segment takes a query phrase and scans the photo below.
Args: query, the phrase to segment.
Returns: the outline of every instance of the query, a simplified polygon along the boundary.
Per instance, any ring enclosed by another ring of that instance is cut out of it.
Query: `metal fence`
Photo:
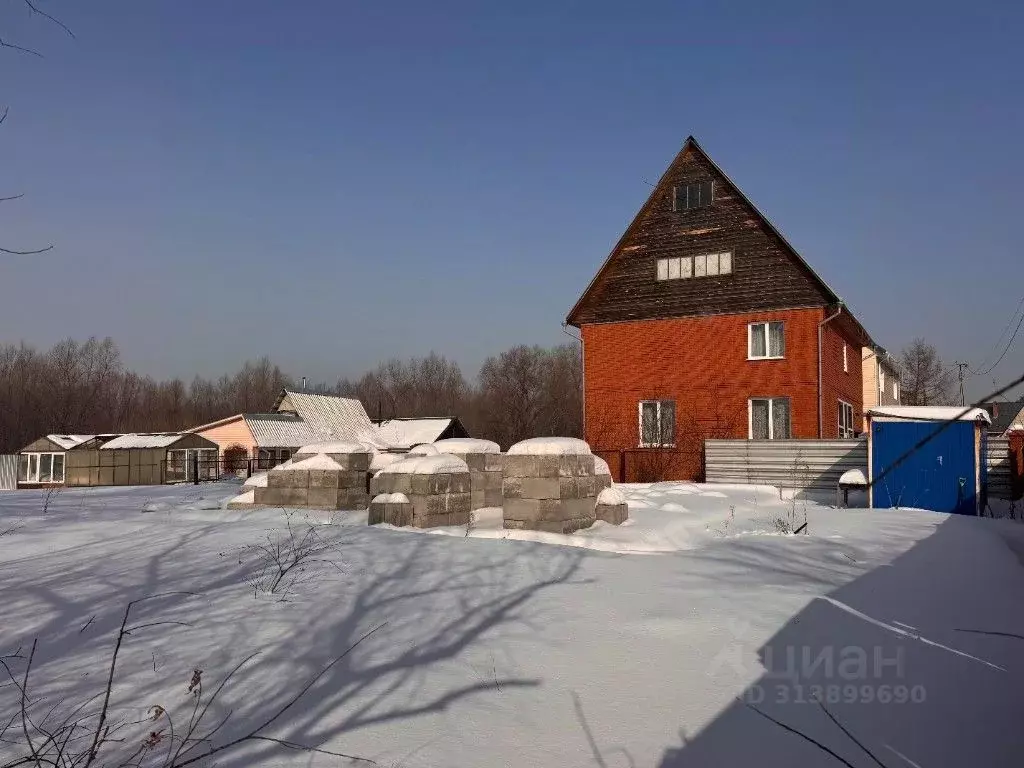
[[[867,470],[867,438],[849,440],[705,440],[706,480],[710,483],[758,484],[790,489],[834,491],[842,474],[851,469]]]
[[[14,455],[0,455],[0,490],[14,490],[17,486],[17,477],[18,457],[15,453]]]
[[[790,489],[834,491],[842,474],[849,469],[862,469],[867,476],[868,460],[866,437],[853,440],[705,440],[706,479],[710,483],[761,484]],[[1012,498],[1012,475],[1009,439],[990,437],[987,442],[988,493],[991,498],[1008,499]]]

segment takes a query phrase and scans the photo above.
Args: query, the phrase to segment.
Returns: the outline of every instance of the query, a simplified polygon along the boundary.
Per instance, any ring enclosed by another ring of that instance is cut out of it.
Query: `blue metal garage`
[[[874,508],[911,507],[958,514],[979,515],[984,506],[987,488],[986,455],[987,426],[992,422],[983,409],[966,410],[961,407],[929,407],[895,406],[868,410],[869,505]]]

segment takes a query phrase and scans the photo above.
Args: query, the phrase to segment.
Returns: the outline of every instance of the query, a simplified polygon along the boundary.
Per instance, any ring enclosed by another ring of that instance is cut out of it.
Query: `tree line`
[[[13,453],[44,434],[167,431],[187,429],[241,412],[268,412],[281,389],[297,383],[267,357],[245,362],[239,371],[212,380],[197,376],[187,383],[178,377],[161,381],[125,368],[114,340],[91,338],[83,342],[67,339],[44,351],[24,343],[0,345],[0,453]],[[517,346],[487,359],[474,379],[467,379],[456,362],[432,352],[425,357],[384,362],[356,379],[343,378],[333,384],[321,383],[307,390],[360,399],[370,417],[458,416],[472,435],[492,439],[505,447],[518,440],[537,435],[582,435],[582,366],[578,346],[564,345],[555,347]]]

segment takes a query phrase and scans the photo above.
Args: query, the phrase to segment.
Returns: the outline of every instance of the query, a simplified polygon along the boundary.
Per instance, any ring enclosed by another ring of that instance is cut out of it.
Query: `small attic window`
[[[714,185],[712,181],[698,183],[674,187],[673,204],[673,210],[678,211],[695,209],[708,206],[713,202],[714,190]]]

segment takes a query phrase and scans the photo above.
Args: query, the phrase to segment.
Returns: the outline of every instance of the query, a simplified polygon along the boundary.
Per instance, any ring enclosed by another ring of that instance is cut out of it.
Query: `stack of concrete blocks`
[[[595,456],[595,470],[596,482],[598,494],[603,490],[611,487],[613,483],[609,466],[602,458]]]
[[[369,503],[367,490],[371,451],[361,444],[332,442],[308,446],[297,451],[294,459],[286,466],[275,467],[267,473],[266,486],[254,488],[254,504],[258,506],[276,506],[347,510],[366,509]]]
[[[502,485],[503,481],[502,471],[503,461],[499,445],[493,441],[470,438],[449,438],[440,440],[433,444],[441,452],[457,456],[467,464],[470,474],[471,511],[483,508],[499,507],[503,505]]]
[[[628,506],[625,497],[619,489],[610,487],[602,490],[597,497],[595,510],[596,518],[613,525],[619,525],[628,519]]]
[[[529,529],[566,534],[593,524],[596,518],[597,480],[595,474],[595,458],[586,442],[573,438],[532,438],[513,445],[503,459],[503,516],[505,529]]]
[[[439,454],[435,455],[413,455],[382,468],[371,478],[371,494],[373,498],[370,510],[369,524],[386,523],[424,528],[454,525],[468,525],[471,513],[470,472],[465,462],[453,455]],[[396,502],[396,494],[406,496],[407,502]]]

